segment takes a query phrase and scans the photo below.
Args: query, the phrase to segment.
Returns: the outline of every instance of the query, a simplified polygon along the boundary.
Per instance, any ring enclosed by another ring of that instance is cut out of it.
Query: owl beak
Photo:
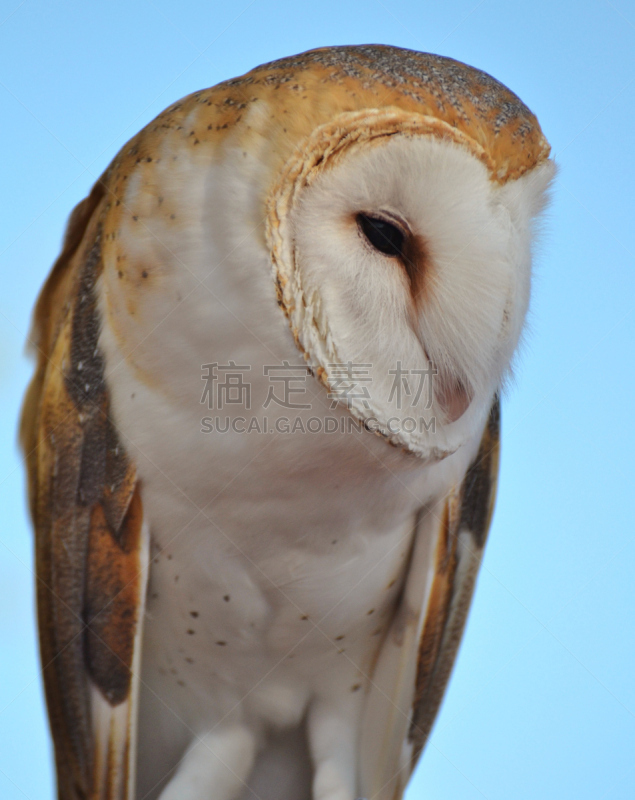
[[[443,376],[440,374],[436,376],[434,387],[435,398],[441,408],[448,423],[452,423],[458,420],[467,410],[473,398],[473,391],[459,378]]]

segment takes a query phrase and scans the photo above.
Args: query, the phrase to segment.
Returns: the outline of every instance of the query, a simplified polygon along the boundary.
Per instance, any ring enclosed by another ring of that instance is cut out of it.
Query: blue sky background
[[[451,56],[491,73],[518,94],[538,116],[560,167],[545,235],[538,255],[530,327],[515,386],[504,403],[502,472],[498,505],[473,608],[458,662],[435,731],[409,789],[408,800],[631,800],[635,795],[635,545],[633,511],[635,289],[633,203],[635,180],[635,3],[622,0],[574,2],[492,0],[439,2],[396,0],[323,0],[316,4],[262,0],[176,4],[161,0],[70,2],[0,0],[0,282],[0,508],[0,798],[53,800],[53,781],[36,650],[31,535],[25,512],[24,472],[16,444],[16,415],[32,367],[22,354],[34,298],[58,251],[66,217],[125,141],[173,100],[270,60],[317,46],[354,43],[387,43]]]

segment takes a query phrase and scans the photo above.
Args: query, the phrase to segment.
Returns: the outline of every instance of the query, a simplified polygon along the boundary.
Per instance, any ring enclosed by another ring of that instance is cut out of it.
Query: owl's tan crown
[[[297,146],[317,128],[344,112],[391,107],[439,120],[475,142],[485,152],[493,180],[501,184],[518,177],[548,157],[550,148],[533,113],[508,89],[486,73],[449,58],[382,45],[321,48],[259,66],[244,75],[190,95],[164,111],[124,148],[115,162],[119,168],[112,190],[119,196],[118,188],[124,174],[137,163],[156,157],[161,141],[171,133],[189,140],[187,144],[221,146],[230,133],[248,141],[250,133],[246,112],[257,102],[267,111],[266,134],[282,167]]]

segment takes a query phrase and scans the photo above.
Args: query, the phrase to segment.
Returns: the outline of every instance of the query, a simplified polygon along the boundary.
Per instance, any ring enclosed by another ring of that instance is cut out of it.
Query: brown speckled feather
[[[100,180],[90,195],[72,213],[63,249],[36,306],[33,339],[38,359],[36,372],[26,397],[20,433],[28,464],[30,501],[36,532],[37,595],[41,651],[47,701],[55,747],[59,797],[68,800],[128,797],[119,773],[111,791],[106,780],[97,791],[96,770],[105,757],[121,761],[120,751],[129,751],[128,730],[102,740],[96,735],[94,697],[98,691],[109,709],[132,701],[131,671],[144,590],[141,503],[134,469],[110,421],[108,396],[103,375],[103,360],[98,347],[99,324],[94,287],[101,269],[101,213],[105,186]],[[128,772],[126,758],[117,771]]]

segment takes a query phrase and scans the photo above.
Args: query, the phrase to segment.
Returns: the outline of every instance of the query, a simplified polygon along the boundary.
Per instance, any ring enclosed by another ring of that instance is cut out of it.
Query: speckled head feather
[[[169,134],[188,139],[193,147],[205,143],[221,146],[230,133],[249,138],[252,124],[246,111],[260,103],[266,110],[266,134],[279,157],[278,168],[287,160],[294,148],[316,128],[344,112],[390,107],[436,119],[473,141],[485,154],[493,180],[502,183],[520,176],[547,158],[550,148],[534,115],[515,94],[488,74],[450,58],[382,45],[322,48],[259,66],[244,75],[190,95],[167,109],[139,134],[117,159],[122,168],[154,158],[160,141]]]

